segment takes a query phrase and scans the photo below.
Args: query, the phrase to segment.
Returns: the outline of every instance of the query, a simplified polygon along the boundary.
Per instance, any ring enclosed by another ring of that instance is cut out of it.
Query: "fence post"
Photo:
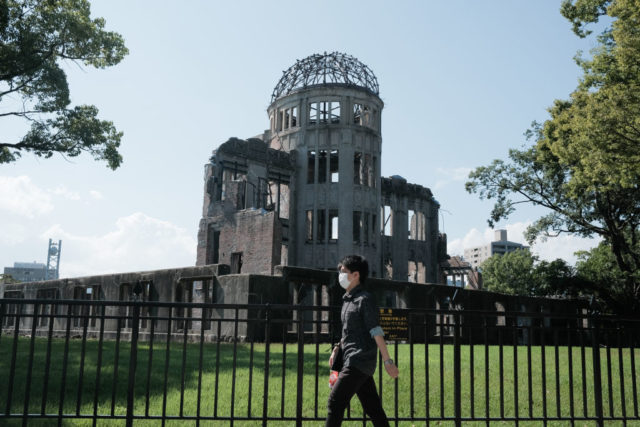
[[[599,324],[595,318],[591,316],[591,320],[593,324],[592,333],[592,355],[593,365],[594,387],[594,399],[596,415],[596,422],[599,427],[603,427],[604,423],[603,416],[603,410],[601,376],[601,360],[600,355],[599,330]]]
[[[33,314],[32,319],[30,343],[28,359],[27,377],[26,379],[24,397],[23,420],[23,425],[27,425],[28,418],[31,387],[33,366],[35,347],[36,327],[37,329],[39,305],[38,303],[33,303]]]
[[[140,314],[140,302],[136,301],[132,303],[133,305],[133,321],[131,337],[131,342],[128,379],[128,392],[126,418],[126,427],[133,427],[134,405],[134,397],[135,379],[137,363],[137,349]]]
[[[461,427],[461,365],[460,332],[460,313],[456,312],[454,315],[454,345],[453,349],[454,353],[454,366],[453,370],[454,374],[454,414],[456,427]]]
[[[302,412],[303,401],[304,359],[304,331],[303,316],[304,312],[300,306],[298,308],[298,331],[297,337],[298,341],[297,368],[297,399],[296,426],[301,427],[302,425],[302,418],[303,410]]]
[[[268,389],[270,354],[271,316],[271,308],[268,302],[265,307],[265,355],[264,378],[263,405],[262,423],[263,427],[267,427],[268,417]]]

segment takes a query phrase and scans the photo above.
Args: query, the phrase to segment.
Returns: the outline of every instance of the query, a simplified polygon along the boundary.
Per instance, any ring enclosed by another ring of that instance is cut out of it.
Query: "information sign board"
[[[403,313],[401,309],[395,309],[385,308],[380,310],[379,316],[380,324],[385,334],[385,340],[408,340],[409,336],[408,333],[409,325],[407,313]]]

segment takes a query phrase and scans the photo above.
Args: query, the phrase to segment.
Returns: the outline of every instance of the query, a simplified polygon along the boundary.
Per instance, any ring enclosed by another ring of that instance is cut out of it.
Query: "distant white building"
[[[529,249],[529,247],[515,242],[507,241],[507,230],[495,230],[494,241],[486,245],[470,248],[464,250],[464,259],[472,265],[472,267],[476,268],[482,264],[487,259],[496,254],[503,254],[514,251],[518,249]]]

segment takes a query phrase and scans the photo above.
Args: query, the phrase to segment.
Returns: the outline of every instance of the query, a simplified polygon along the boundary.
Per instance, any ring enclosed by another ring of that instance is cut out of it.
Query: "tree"
[[[6,141],[0,134],[0,163],[14,162],[26,151],[49,159],[55,152],[73,158],[84,152],[90,153],[96,160],[104,160],[111,169],[115,169],[123,162],[118,150],[122,136],[110,121],[99,120],[96,106],[86,105],[70,107],[69,89],[62,63],[73,63],[102,68],[118,64],[128,52],[122,37],[118,33],[104,31],[105,22],[102,18],[90,19],[90,2],[82,0],[0,0],[0,119],[24,121],[30,125],[30,130],[18,141]]]
[[[620,269],[610,246],[605,242],[601,242],[598,246],[588,251],[582,251],[577,253],[578,259],[576,266],[576,274],[579,281],[584,284],[589,289],[591,294],[607,306],[614,306],[625,303],[625,301],[611,300],[611,295],[616,296],[625,294],[626,280],[626,276]],[[636,281],[639,281],[640,271],[635,271]]]
[[[534,273],[537,279],[536,283],[537,287],[532,290],[531,295],[536,296],[575,297],[591,295],[589,289],[581,279],[576,276],[575,270],[564,259],[557,259],[551,262],[545,261],[541,261],[535,266]]]
[[[596,21],[606,13],[612,20],[611,26],[598,36],[598,43],[590,59],[576,58],[584,73],[580,83],[568,100],[556,100],[549,111],[551,117],[542,124],[534,123],[526,136],[535,141],[530,148],[509,150],[508,161],[496,160],[489,166],[478,168],[470,174],[466,187],[468,192],[496,201],[489,219],[490,225],[509,216],[519,204],[527,203],[547,208],[550,212],[533,223],[526,232],[527,240],[532,243],[539,237],[545,238],[565,233],[587,236],[600,236],[610,248],[624,280],[624,287],[601,288],[601,294],[609,303],[609,308],[618,312],[637,314],[640,310],[640,282],[635,274],[640,267],[640,75],[640,3],[633,0],[564,0],[561,9],[562,14],[573,23],[575,33],[582,38],[590,35],[585,26]]]
[[[9,284],[20,283],[20,282],[12,277],[12,275],[8,274],[0,274],[0,284]]]
[[[531,295],[531,289],[537,287],[537,278],[534,273],[534,264],[537,260],[536,256],[532,255],[528,249],[519,249],[502,255],[498,254],[494,255],[483,262],[481,268],[484,289],[490,291],[514,295]]]
[[[503,255],[497,254],[492,256],[481,265],[484,286],[486,290],[508,294],[537,297],[576,297],[589,295],[590,287],[586,285],[582,279],[576,275],[575,271],[566,261],[559,259],[552,261],[541,261],[527,249],[520,249]]]

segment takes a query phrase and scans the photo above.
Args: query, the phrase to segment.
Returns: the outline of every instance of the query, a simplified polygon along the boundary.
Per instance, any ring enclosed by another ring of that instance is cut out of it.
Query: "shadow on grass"
[[[171,342],[167,354],[167,342],[155,340],[152,351],[149,342],[138,343],[134,393],[136,412],[158,415],[162,413],[181,413],[197,411],[197,399],[201,407],[227,413],[235,405],[249,409],[249,399],[262,408],[260,400],[264,390],[265,363],[269,371],[268,391],[272,405],[279,403],[281,397],[295,390],[298,372],[297,344],[272,344],[269,348],[269,359],[265,361],[266,350],[264,344],[237,343],[210,343],[198,344]],[[0,389],[0,413],[23,413],[29,387],[28,412],[33,413],[58,414],[61,406],[64,414],[119,414],[126,412],[129,383],[131,345],[127,342],[104,341],[101,346],[97,340],[87,340],[84,346],[80,339],[69,340],[67,359],[65,364],[65,339],[52,339],[47,372],[47,339],[34,339],[32,370],[28,373],[31,339],[21,337],[17,343],[14,376],[10,385],[14,339],[5,335],[0,342],[0,377],[5,384]],[[302,372],[307,383],[316,376],[316,345],[306,345]],[[330,344],[320,344],[318,348],[318,371],[323,377],[327,370]],[[196,393],[200,383],[200,400]]]
[[[297,409],[298,347],[296,343],[272,344],[269,348],[267,385],[265,382],[265,344],[235,343],[185,344],[171,341],[168,360],[166,341],[155,341],[152,352],[149,343],[139,343],[134,392],[134,411],[136,415],[204,416],[214,418],[234,416],[259,420],[265,410],[270,417],[295,417]],[[463,417],[497,415],[528,417],[565,417],[574,411],[578,417],[594,417],[594,390],[591,352],[562,348],[475,346],[461,348],[462,411]],[[99,342],[87,340],[83,355],[82,340],[70,340],[65,372],[64,353],[65,341],[56,339],[51,342],[49,378],[45,379],[47,348],[47,340],[35,339],[31,381],[27,382],[30,338],[20,338],[17,344],[15,378],[9,382],[14,339],[3,335],[0,345],[0,412],[6,412],[10,388],[12,396],[8,412],[20,415],[24,410],[26,384],[30,384],[29,413],[41,413],[43,403],[46,414],[110,414],[122,415],[126,413],[131,349],[129,343],[103,342],[102,358],[98,372]],[[383,400],[387,414],[423,419],[427,415],[440,419],[453,416],[453,348],[449,345],[416,345],[414,349],[404,344],[388,347],[400,366],[401,376],[396,382],[382,372]],[[640,383],[640,372],[634,362],[640,358],[640,349],[618,351],[602,348],[601,353],[602,367],[604,417],[621,417],[625,410],[628,418],[639,402],[635,383]],[[305,344],[303,363],[303,416],[312,419],[323,419],[329,389],[327,385],[329,344]],[[373,377],[379,382],[379,372]]]

